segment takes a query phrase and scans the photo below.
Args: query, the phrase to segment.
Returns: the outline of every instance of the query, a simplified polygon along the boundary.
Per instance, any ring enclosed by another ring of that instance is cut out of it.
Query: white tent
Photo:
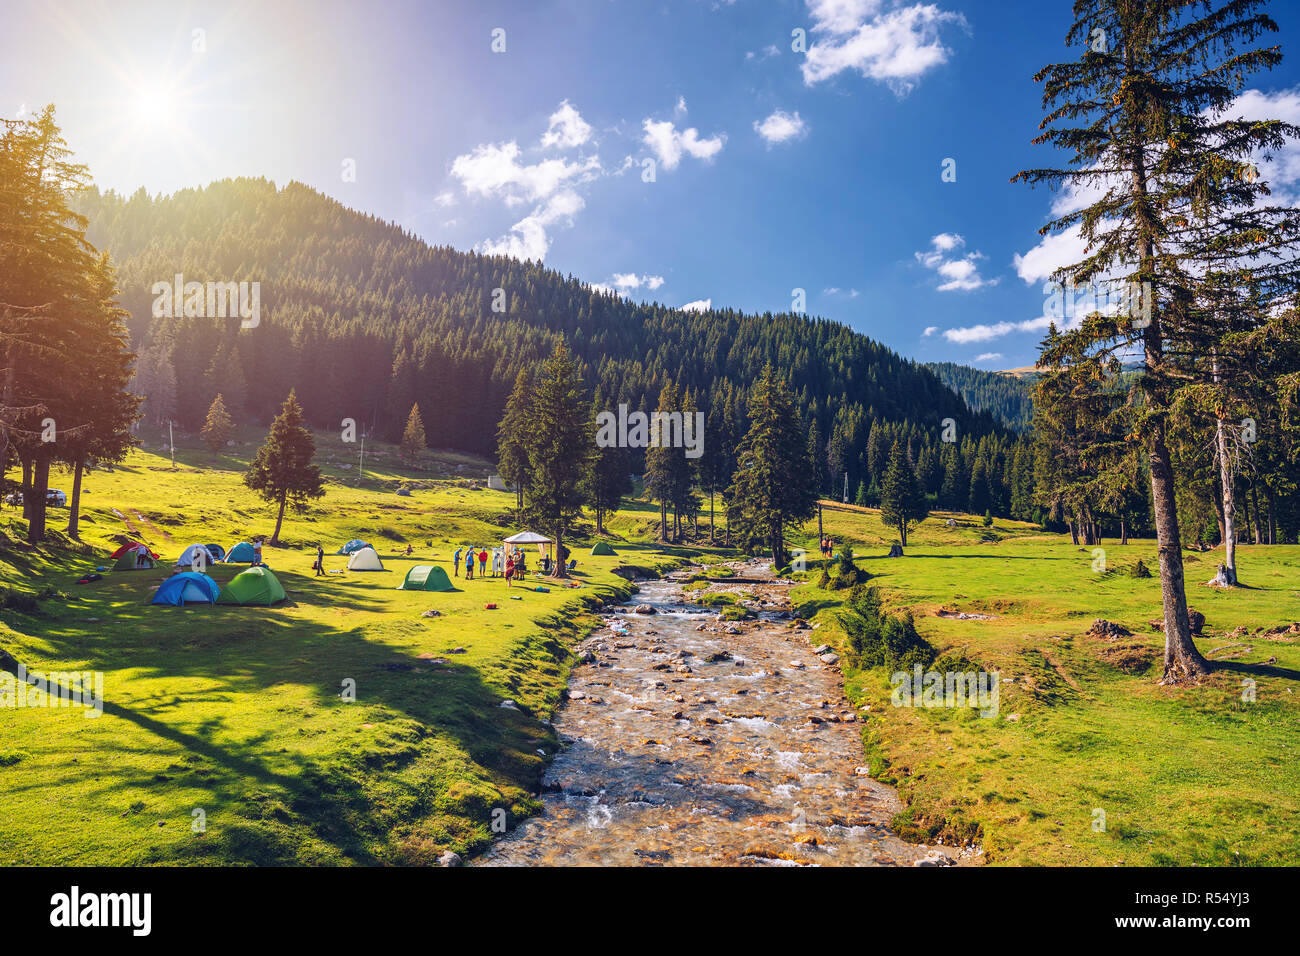
[[[208,549],[202,544],[192,544],[186,548],[176,562],[176,567],[193,567],[196,554],[200,555],[199,559],[204,567],[216,564],[216,559]]]
[[[518,545],[539,544],[551,544],[553,539],[530,531],[523,531],[505,539],[506,544]]]
[[[351,553],[347,566],[348,570],[361,571],[381,571],[385,570],[375,549],[368,546]]]

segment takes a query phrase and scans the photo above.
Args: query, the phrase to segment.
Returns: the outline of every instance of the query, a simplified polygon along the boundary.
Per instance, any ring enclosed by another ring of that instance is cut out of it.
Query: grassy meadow
[[[980,835],[991,863],[1122,865],[1292,864],[1300,857],[1300,631],[1265,633],[1300,620],[1300,546],[1242,546],[1238,551],[1244,589],[1228,592],[1205,586],[1222,555],[1185,551],[1189,604],[1207,618],[1198,648],[1221,666],[1197,688],[1159,687],[1164,636],[1149,623],[1162,617],[1158,577],[1136,578],[1129,573],[1138,560],[1156,569],[1154,541],[1103,542],[1106,571],[1094,570],[1094,551],[1019,523],[997,520],[990,529],[970,516],[939,513],[919,526],[901,559],[883,558],[892,539],[872,510],[837,505],[824,513],[827,531],[838,541],[851,542],[891,611],[912,610],[918,631],[939,651],[1001,673],[999,716],[983,720],[970,710],[891,706],[889,674],[846,667],[849,695],[868,710],[864,738],[875,775],[895,783],[911,806],[897,823],[915,837]],[[837,616],[844,591],[826,591],[809,582],[795,592],[830,644],[844,643]],[[1097,617],[1131,629],[1132,637],[1110,641],[1087,633]],[[1242,703],[1245,678],[1256,680],[1256,701]],[[990,615],[990,619],[958,619],[960,613]]]
[[[488,841],[494,816],[512,823],[533,809],[531,793],[556,739],[541,721],[557,707],[572,659],[568,648],[595,620],[587,611],[627,588],[611,570],[621,562],[661,568],[681,559],[616,541],[619,557],[592,557],[576,545],[578,587],[537,592],[492,579],[453,582],[459,589],[445,594],[395,590],[413,563],[449,564],[458,542],[490,546],[515,530],[505,514],[513,495],[466,487],[487,474],[487,463],[439,454],[426,472],[404,471],[389,448],[368,459],[365,479],[356,479],[356,448],[321,439],[318,458],[330,479],[325,496],[304,515],[287,515],[280,548],[265,548],[264,557],[289,594],[278,607],[151,606],[147,603],[185,546],[200,541],[230,545],[273,528],[274,514],[239,482],[259,435],[251,431],[224,456],[193,448],[179,452],[176,471],[160,451],[138,450],[113,472],[94,471],[85,478],[82,546],[63,540],[33,551],[11,539],[0,551],[0,582],[9,597],[47,593],[33,614],[11,599],[0,613],[0,646],[33,671],[103,671],[106,713],[90,720],[80,710],[32,708],[0,710],[0,864],[295,863],[429,863],[449,849],[464,853]],[[125,535],[143,540],[162,556],[158,570],[113,573],[85,586],[73,582],[98,566]],[[327,569],[346,568],[346,558],[328,555],[354,536],[374,543],[387,570],[313,576],[314,544],[324,542]],[[0,529],[16,540],[24,528],[7,508]],[[222,584],[244,567],[217,565],[212,576]],[[66,509],[51,509],[51,529],[66,523]],[[345,680],[355,681],[355,703],[341,698]],[[70,491],[70,482],[60,473],[50,483]],[[401,482],[413,489],[409,498],[394,494]],[[620,520],[629,528],[639,520],[635,510]]]
[[[662,569],[706,552],[650,545],[657,508],[630,501],[609,524],[619,556],[594,559],[575,541],[579,587],[542,592],[456,577],[450,594],[395,590],[413,563],[448,564],[457,544],[491,545],[513,531],[510,494],[481,490],[487,462],[439,453],[420,472],[403,469],[388,445],[368,452],[365,477],[357,477],[357,446],[317,437],[328,493],[303,515],[287,514],[280,547],[263,554],[289,594],[279,607],[152,607],[147,602],[182,550],[195,541],[229,545],[271,531],[275,514],[242,486],[239,476],[262,435],[250,429],[220,456],[192,446],[179,452],[176,470],[156,445],[133,452],[122,467],[86,476],[81,544],[57,535],[47,548],[27,549],[15,509],[0,511],[1,647],[34,670],[104,672],[105,715],[89,720],[77,709],[0,711],[0,864],[432,864],[446,849],[470,853],[491,839],[493,818],[511,824],[537,807],[531,793],[557,741],[542,720],[558,706],[572,660],[570,646],[596,622],[591,609],[628,589],[612,569],[622,563]],[[912,610],[919,631],[937,650],[1002,674],[998,717],[984,720],[970,710],[892,707],[888,673],[845,668],[848,694],[864,711],[864,743],[873,774],[898,786],[909,807],[895,823],[915,840],[979,838],[993,864],[1286,864],[1300,857],[1300,634],[1277,629],[1300,619],[1300,546],[1240,548],[1245,588],[1228,594],[1206,587],[1218,556],[1187,552],[1189,600],[1207,619],[1200,650],[1224,665],[1197,688],[1160,687],[1159,580],[1129,574],[1138,558],[1155,568],[1154,542],[1104,543],[1106,572],[1094,571],[1094,551],[1024,524],[940,513],[920,525],[901,560],[884,558],[893,537],[870,509],[826,504],[824,528],[838,543],[850,542],[892,611]],[[841,590],[822,590],[815,560],[794,596],[826,642],[842,645]],[[101,582],[74,584],[127,536],[142,539],[163,556],[156,571],[105,573]],[[347,564],[329,553],[354,536],[375,544],[387,570],[313,576],[315,542],[324,543],[330,570]],[[1133,636],[1111,641],[1087,633],[1099,616],[1127,627]],[[1245,677],[1257,680],[1256,702],[1241,702]],[[212,575],[223,584],[243,566],[216,566]],[[343,700],[344,681],[355,681],[356,702]],[[51,509],[51,528],[61,528],[67,511]],[[812,559],[818,527],[805,527]]]

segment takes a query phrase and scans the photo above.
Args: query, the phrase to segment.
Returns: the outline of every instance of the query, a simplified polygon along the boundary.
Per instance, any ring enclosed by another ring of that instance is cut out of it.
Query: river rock
[[[840,659],[838,655],[832,652],[819,655],[819,659],[825,664],[830,665],[834,665],[838,663]]]
[[[438,858],[438,865],[445,867],[458,867],[462,865],[462,858],[456,853],[451,851],[447,851]]]
[[[819,656],[832,652],[831,646],[827,644],[823,644],[813,649],[813,653]]]
[[[634,613],[645,615],[652,615],[656,613],[655,609],[651,606],[646,604],[639,604],[634,609]]]

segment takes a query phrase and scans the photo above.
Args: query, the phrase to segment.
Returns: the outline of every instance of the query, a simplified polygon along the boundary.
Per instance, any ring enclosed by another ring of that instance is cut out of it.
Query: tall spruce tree
[[[223,394],[218,392],[211,404],[207,413],[204,425],[200,432],[201,439],[207,444],[214,455],[218,453],[230,439],[233,433],[233,422],[225,406]]]
[[[751,390],[749,402],[749,428],[738,450],[738,463],[728,495],[728,526],[736,532],[743,547],[767,546],[778,569],[787,563],[786,532],[812,517],[817,501],[813,463],[810,459],[801,419],[788,386],[769,363]]]
[[[1254,203],[1255,188],[1239,179],[1223,193],[1223,173],[1241,168],[1243,157],[1279,144],[1287,130],[1282,124],[1227,121],[1223,115],[1251,72],[1280,62],[1278,47],[1251,47],[1258,37],[1278,29],[1257,0],[1191,4],[1180,0],[1077,0],[1066,43],[1081,51],[1077,60],[1049,65],[1038,73],[1047,115],[1036,140],[1066,152],[1071,166],[1021,171],[1013,180],[1069,187],[1080,203],[1044,227],[1043,233],[1077,228],[1087,247],[1081,260],[1057,271],[1056,279],[1078,283],[1126,280],[1130,308],[1092,311],[1079,325],[1050,338],[1038,364],[1049,369],[1070,368],[1075,385],[1119,377],[1123,357],[1137,350],[1143,365],[1134,385],[1140,396],[1119,408],[1128,421],[1123,435],[1140,445],[1148,461],[1158,547],[1166,639],[1162,682],[1173,683],[1196,678],[1209,668],[1193,642],[1188,617],[1174,475],[1169,444],[1170,413],[1187,384],[1185,351],[1192,342],[1216,342],[1221,330],[1212,329],[1194,303],[1205,254],[1192,234],[1199,213],[1212,206],[1216,223],[1210,235],[1226,259],[1239,257],[1247,243],[1266,248],[1274,241],[1291,242],[1292,218],[1243,209],[1242,202]],[[1280,238],[1259,240],[1265,222],[1280,229]],[[1090,399],[1101,386],[1083,390]],[[1222,215],[1230,204],[1235,219]]]
[[[543,366],[533,394],[530,419],[524,440],[527,457],[523,517],[551,536],[555,547],[555,576],[567,577],[564,542],[580,518],[585,501],[584,478],[595,450],[595,429],[590,406],[583,394],[582,380],[577,365],[565,344],[560,342]]]
[[[906,548],[909,530],[929,516],[929,505],[919,478],[908,460],[904,444],[901,440],[895,440],[888,456],[881,491],[881,520],[884,525],[898,532],[901,545]]]
[[[418,402],[411,406],[403,432],[400,447],[401,455],[409,462],[415,463],[423,453],[426,447],[426,436]]]

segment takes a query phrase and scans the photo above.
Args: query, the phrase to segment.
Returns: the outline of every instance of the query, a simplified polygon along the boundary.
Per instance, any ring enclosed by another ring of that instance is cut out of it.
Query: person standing
[[[260,566],[262,563],[262,540],[260,537],[254,540],[253,545],[254,558],[253,556],[252,566]]]
[[[486,549],[481,549],[478,555],[479,563],[479,571],[480,577],[484,576],[486,572],[487,560],[488,557]]]
[[[466,552],[465,560],[466,580],[470,580],[473,578],[474,562],[474,552],[472,548],[468,548]]]
[[[462,550],[462,548],[457,547],[454,553],[453,564],[454,576],[459,576]]]
[[[322,545],[318,542],[315,566],[316,574],[317,577],[324,576],[323,560],[324,554]]]
[[[507,587],[511,587],[515,571],[515,565],[513,556],[511,555],[506,557],[505,568],[505,576]]]

